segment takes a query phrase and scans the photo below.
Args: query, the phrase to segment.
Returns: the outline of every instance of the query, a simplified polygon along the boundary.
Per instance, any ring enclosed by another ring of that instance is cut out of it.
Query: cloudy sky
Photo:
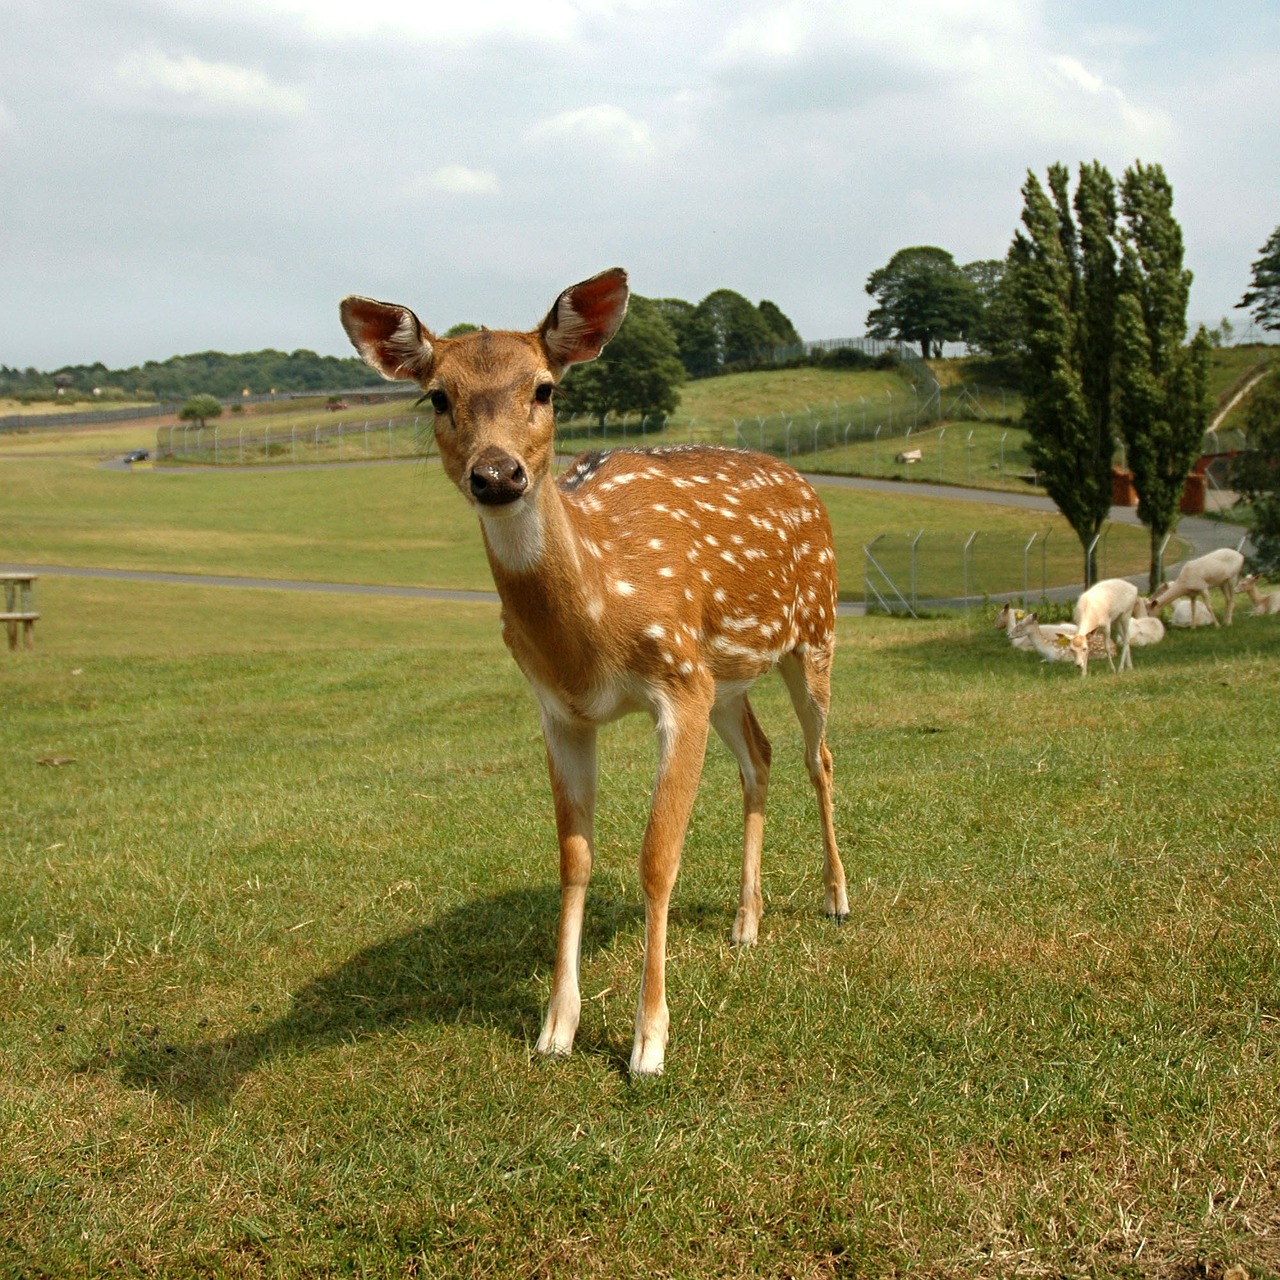
[[[534,325],[562,287],[611,264],[627,266],[637,292],[697,300],[718,286],[778,302],[808,339],[860,335],[868,305],[865,277],[904,245],[941,244],[961,262],[1004,255],[1018,220],[1025,171],[1098,158],[1117,176],[1135,159],[1163,164],[1171,179],[1194,279],[1191,317],[1212,323],[1234,311],[1260,247],[1280,220],[1280,6],[1273,0],[894,0],[216,0],[0,0],[0,364],[47,369],[100,360],[113,367],[205,349],[347,351],[335,307],[348,291],[406,303],[438,329],[463,320],[504,328]]]

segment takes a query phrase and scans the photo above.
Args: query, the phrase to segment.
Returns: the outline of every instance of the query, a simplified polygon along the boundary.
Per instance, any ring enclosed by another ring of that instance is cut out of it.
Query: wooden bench
[[[35,609],[34,586],[37,574],[3,573],[0,578],[4,591],[4,608],[0,616],[7,629],[9,650],[18,650],[20,628],[25,649],[34,649],[34,624],[40,615]]]

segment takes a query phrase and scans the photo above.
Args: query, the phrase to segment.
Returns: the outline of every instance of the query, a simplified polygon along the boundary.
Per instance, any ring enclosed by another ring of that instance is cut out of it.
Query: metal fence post
[[[1023,587],[1022,598],[1024,607],[1028,606],[1029,586],[1029,558],[1032,547],[1039,533],[1034,532],[1024,547],[1023,556]]]
[[[946,427],[940,427],[938,438],[938,478],[941,484],[943,477],[943,440],[946,431]]]
[[[911,558],[911,606],[914,611],[918,604],[918,545],[924,531],[922,527],[912,541],[910,550]]]
[[[969,588],[969,550],[977,536],[977,530],[973,530],[965,543],[962,550],[963,577],[964,597],[964,609],[968,612],[970,595]]]

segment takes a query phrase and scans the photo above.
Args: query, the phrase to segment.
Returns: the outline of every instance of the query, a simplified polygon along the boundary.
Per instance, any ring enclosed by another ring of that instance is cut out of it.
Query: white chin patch
[[[543,549],[543,530],[536,505],[530,501],[531,494],[527,493],[511,503],[496,507],[477,506],[486,543],[495,560],[508,572],[524,572],[532,569],[540,560]]]

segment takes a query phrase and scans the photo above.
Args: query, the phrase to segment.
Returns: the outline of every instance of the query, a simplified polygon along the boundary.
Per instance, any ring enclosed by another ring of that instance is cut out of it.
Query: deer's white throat
[[[499,508],[480,508],[479,514],[487,546],[495,559],[507,572],[518,573],[531,571],[542,558],[545,542],[542,515],[536,503],[536,487],[508,506]]]

